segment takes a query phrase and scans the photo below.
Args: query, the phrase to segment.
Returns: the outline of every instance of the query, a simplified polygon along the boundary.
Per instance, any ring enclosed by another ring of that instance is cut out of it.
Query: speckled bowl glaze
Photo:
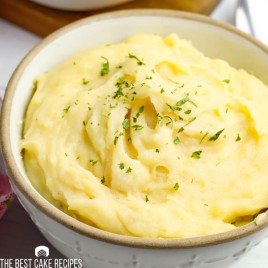
[[[268,48],[257,41],[232,27],[203,16],[166,10],[133,10],[108,13],[90,17],[76,22],[54,33],[45,39],[28,54],[18,67],[10,81],[4,99],[1,122],[1,141],[7,168],[12,179],[13,187],[20,201],[36,225],[50,243],[66,256],[70,258],[82,258],[84,267],[99,268],[103,267],[108,268],[147,268],[228,267],[268,236],[268,215],[264,214],[251,223],[232,231],[208,236],[185,239],[151,239],[123,236],[103,231],[87,225],[67,215],[50,204],[32,187],[26,174],[18,146],[21,133],[21,125],[27,104],[31,96],[32,83],[36,75],[43,72],[77,52],[85,48],[119,41],[138,32],[153,33],[164,35],[174,32],[183,38],[191,40],[196,47],[208,56],[221,58],[227,61],[236,68],[244,68],[268,84]]]

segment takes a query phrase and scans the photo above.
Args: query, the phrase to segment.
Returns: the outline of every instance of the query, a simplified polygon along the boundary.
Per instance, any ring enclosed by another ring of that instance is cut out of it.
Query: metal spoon
[[[268,45],[268,0],[238,0],[237,8],[235,14],[235,25],[240,29],[252,35],[267,45]]]

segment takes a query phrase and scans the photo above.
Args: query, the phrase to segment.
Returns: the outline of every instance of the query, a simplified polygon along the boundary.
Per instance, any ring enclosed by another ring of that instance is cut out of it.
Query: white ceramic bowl
[[[93,10],[97,9],[104,8],[132,1],[133,0],[55,0],[31,0],[31,1],[48,7],[53,8],[72,11]]]
[[[236,68],[243,68],[247,70],[268,83],[268,49],[260,43],[230,26],[212,20],[207,17],[173,11],[161,10],[133,10],[103,14],[87,18],[74,23],[56,32],[45,39],[29,53],[16,70],[8,86],[3,105],[1,139],[6,165],[12,180],[13,187],[20,201],[44,236],[61,252],[69,258],[83,258],[83,267],[102,268],[122,268],[131,267],[148,268],[227,267],[233,263],[268,236],[268,216],[264,214],[262,220],[252,222],[233,231],[208,236],[185,239],[151,239],[130,237],[109,233],[84,224],[60,211],[45,200],[32,186],[28,180],[18,146],[21,133],[21,124],[17,123],[23,120],[25,110],[31,96],[32,83],[36,75],[43,72],[79,51],[89,47],[116,42],[141,31],[147,33],[156,33],[162,35],[166,35],[172,32],[178,33],[181,37],[191,40],[196,47],[204,52],[207,56],[221,58],[227,61]]]

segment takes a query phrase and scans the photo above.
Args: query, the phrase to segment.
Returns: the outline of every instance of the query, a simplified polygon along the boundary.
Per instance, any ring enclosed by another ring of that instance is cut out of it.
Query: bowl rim
[[[161,249],[174,248],[187,248],[200,247],[229,242],[246,236],[256,232],[268,226],[268,215],[261,224],[257,225],[255,221],[231,231],[204,236],[187,238],[166,238],[162,239],[156,238],[145,238],[122,235],[108,232],[86,224],[69,216],[55,207],[46,200],[35,190],[27,186],[22,175],[16,165],[12,151],[10,135],[10,120],[11,106],[18,82],[23,74],[24,70],[35,56],[52,41],[60,37],[66,33],[87,24],[95,23],[99,21],[119,18],[136,16],[141,17],[147,16],[166,17],[171,17],[203,23],[215,26],[240,36],[259,48],[268,55],[268,47],[249,35],[226,23],[221,22],[202,15],[181,11],[158,9],[134,9],[109,12],[84,18],[65,26],[46,37],[29,52],[20,63],[11,77],[7,87],[2,106],[2,110],[0,124],[0,141],[7,170],[13,184],[22,192],[24,197],[36,208],[42,211],[45,215],[68,228],[82,235],[95,239],[118,245],[132,247]]]

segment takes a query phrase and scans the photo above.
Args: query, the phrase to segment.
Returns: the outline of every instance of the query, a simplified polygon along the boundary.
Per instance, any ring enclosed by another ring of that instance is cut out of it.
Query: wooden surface
[[[157,8],[181,10],[205,14],[209,14],[216,6],[220,0],[134,0],[131,2],[110,8],[92,11],[78,12],[72,12],[56,10],[44,7],[26,0],[0,0],[0,16],[34,33],[43,37],[61,27],[78,19],[103,12],[126,9],[141,8]]]
[[[64,258],[64,256],[59,253],[42,235],[31,220],[26,212],[19,203],[17,199],[15,199],[11,206],[7,211],[3,218],[0,221],[0,259],[3,258],[5,259],[10,258],[24,258],[28,259],[31,258],[35,258],[34,251],[36,246],[44,245],[50,248],[50,255],[49,257],[53,259],[58,258]]]

